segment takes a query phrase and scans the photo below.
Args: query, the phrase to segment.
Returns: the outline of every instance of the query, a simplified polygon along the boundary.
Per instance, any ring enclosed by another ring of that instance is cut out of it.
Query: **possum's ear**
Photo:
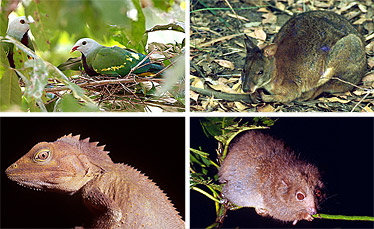
[[[283,180],[282,178],[281,183],[278,188],[278,189],[280,192],[281,193],[287,193],[289,188],[289,182],[286,182],[284,178]]]

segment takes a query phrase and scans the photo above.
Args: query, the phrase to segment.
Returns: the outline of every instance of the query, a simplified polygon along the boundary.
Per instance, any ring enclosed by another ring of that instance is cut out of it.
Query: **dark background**
[[[373,216],[373,122],[373,118],[318,118],[297,117],[293,118],[279,118],[273,127],[265,132],[282,140],[303,158],[317,166],[322,174],[322,178],[325,184],[328,199],[320,207],[319,213],[342,215]],[[316,219],[312,222],[300,221],[294,226],[290,223],[286,223],[257,215],[253,208],[243,208],[236,211],[229,211],[223,225],[224,228],[232,227],[251,228],[257,227],[266,228],[274,227],[291,228],[313,228],[317,227],[329,228],[333,227],[350,228],[374,228],[372,222],[347,221]],[[201,228],[212,224],[216,220],[214,202],[196,191],[190,191],[191,228]],[[213,138],[207,138],[202,131],[198,118],[191,118],[190,143],[191,147],[197,149],[200,145],[204,151],[214,155],[217,144]],[[251,120],[251,118],[244,118],[244,120]]]
[[[128,164],[136,168],[153,180],[167,195],[184,219],[185,201],[185,118],[152,118],[148,117],[138,118],[127,117],[123,118],[75,118],[63,117],[50,118],[46,117],[42,118],[27,118],[21,117],[19,118],[0,118],[1,136],[1,228],[8,227],[16,227],[20,228],[31,227],[67,227],[82,226],[82,219],[86,220],[90,218],[88,211],[78,197],[53,193],[35,191],[18,185],[7,178],[4,171],[10,165],[25,154],[37,143],[43,141],[53,141],[66,134],[73,133],[73,135],[81,134],[81,138],[90,137],[91,141],[99,141],[101,145],[106,144],[105,150],[110,151],[109,155],[114,162]]]

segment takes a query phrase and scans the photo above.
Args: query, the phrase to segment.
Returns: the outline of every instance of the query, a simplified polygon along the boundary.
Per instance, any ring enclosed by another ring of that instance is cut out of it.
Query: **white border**
[[[190,70],[190,1],[186,0],[185,17],[185,35],[186,33],[185,42],[185,112],[162,112],[158,113],[136,112],[71,112],[59,113],[25,112],[0,112],[0,117],[70,117],[176,117],[185,118],[185,214],[184,216],[186,228],[190,228],[190,182],[189,167],[190,163],[189,159],[190,139],[190,118],[207,117],[287,117],[366,117],[374,118],[374,114],[370,113],[348,112],[308,112],[298,113],[292,112],[288,113],[279,113],[271,112],[267,113],[241,112],[190,112],[190,81],[189,83]],[[1,127],[1,121],[0,123],[0,129]]]

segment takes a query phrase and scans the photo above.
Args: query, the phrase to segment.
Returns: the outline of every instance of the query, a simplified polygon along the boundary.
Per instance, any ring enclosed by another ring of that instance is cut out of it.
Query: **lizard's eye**
[[[49,149],[43,149],[39,151],[38,151],[34,157],[34,160],[38,162],[42,162],[48,160],[50,157],[51,153]]]
[[[301,192],[297,192],[296,195],[297,200],[301,200],[300,201],[304,199],[305,197],[306,196],[302,193]]]

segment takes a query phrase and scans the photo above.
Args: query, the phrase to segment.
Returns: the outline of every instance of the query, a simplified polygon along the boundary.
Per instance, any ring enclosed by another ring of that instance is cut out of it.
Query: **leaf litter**
[[[239,85],[242,68],[244,65],[246,52],[243,37],[243,32],[257,40],[260,48],[270,44],[273,38],[282,26],[293,14],[313,10],[329,10],[345,16],[363,35],[366,41],[366,51],[368,63],[368,71],[363,79],[352,92],[337,94],[325,94],[313,101],[299,102],[292,102],[288,104],[274,103],[263,103],[255,104],[248,102],[217,99],[213,95],[207,96],[191,90],[190,106],[191,111],[244,112],[364,112],[372,112],[374,103],[374,24],[372,19],[374,15],[374,6],[370,0],[362,1],[308,1],[294,0],[276,1],[264,0],[260,1],[240,0],[230,0],[229,2],[239,16],[236,18],[225,1],[201,0],[192,0],[191,5],[191,31],[190,35],[191,51],[191,66],[190,70],[192,87],[197,86],[202,89],[209,88],[221,92],[244,94]],[[238,19],[243,21],[239,24]]]

